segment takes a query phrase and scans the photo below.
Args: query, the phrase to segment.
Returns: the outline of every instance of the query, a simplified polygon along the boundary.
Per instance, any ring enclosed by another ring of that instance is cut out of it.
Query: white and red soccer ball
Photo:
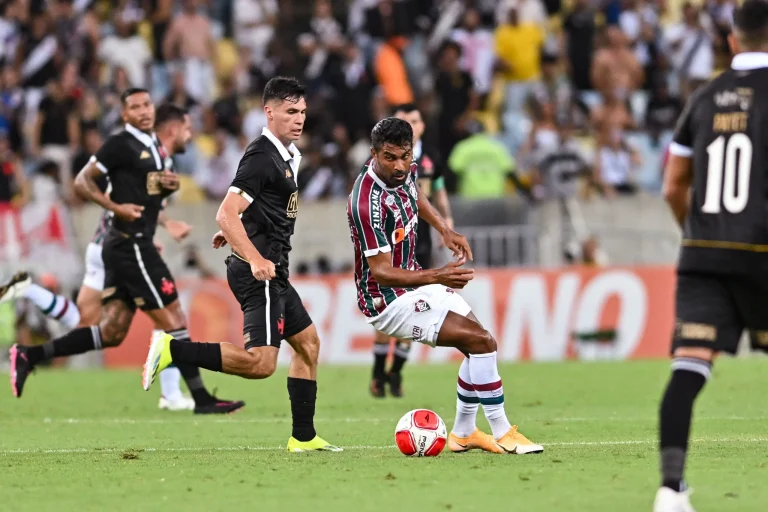
[[[434,411],[423,409],[416,409],[405,414],[398,422],[395,432],[395,441],[399,450],[406,456],[429,457],[437,456],[444,449],[447,439],[447,433],[445,423]]]

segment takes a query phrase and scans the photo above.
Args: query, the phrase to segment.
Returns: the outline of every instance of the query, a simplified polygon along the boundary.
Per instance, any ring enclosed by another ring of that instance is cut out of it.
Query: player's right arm
[[[215,217],[225,241],[229,243],[234,251],[249,263],[254,277],[259,280],[268,280],[275,277],[275,267],[274,263],[264,258],[250,240],[240,217],[259,194],[264,186],[270,181],[269,174],[273,164],[268,156],[260,153],[245,154],[241,160],[235,177]],[[216,245],[214,236],[214,248]]]
[[[664,174],[663,194],[678,223],[682,227],[690,207],[690,189],[693,178],[693,156],[694,150],[693,123],[694,103],[700,94],[693,94],[689,100],[678,122],[672,142],[669,148],[669,156]]]
[[[105,209],[112,212],[119,218],[126,221],[133,221],[140,217],[144,207],[130,203],[121,204],[115,203],[99,186],[98,181],[104,174],[108,174],[111,169],[115,169],[119,164],[120,144],[118,139],[111,136],[105,143],[80,171],[75,179],[75,189],[80,195],[89,200],[96,203]]]

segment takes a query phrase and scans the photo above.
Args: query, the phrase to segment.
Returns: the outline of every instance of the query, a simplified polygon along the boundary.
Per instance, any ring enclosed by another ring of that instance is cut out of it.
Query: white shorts
[[[440,329],[449,311],[453,312],[462,316],[467,316],[472,309],[459,294],[445,286],[436,284],[424,286],[404,294],[388,305],[384,311],[377,316],[367,320],[374,328],[383,333],[396,338],[408,341],[416,341],[435,347]]]
[[[85,275],[83,279],[82,285],[98,291],[103,291],[104,286],[105,272],[102,256],[102,246],[94,243],[89,243],[86,250],[85,261]]]

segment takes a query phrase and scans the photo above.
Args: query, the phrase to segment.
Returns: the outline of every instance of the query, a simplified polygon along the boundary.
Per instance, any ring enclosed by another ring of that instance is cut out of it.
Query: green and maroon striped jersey
[[[404,184],[396,188],[388,188],[373,171],[373,163],[369,163],[366,169],[358,177],[348,200],[347,213],[351,236],[355,253],[355,278],[358,295],[358,306],[366,316],[375,317],[397,298],[413,288],[381,287],[375,280],[366,259],[379,253],[391,253],[392,266],[408,270],[420,270],[415,258],[418,222],[417,187],[412,173]]]

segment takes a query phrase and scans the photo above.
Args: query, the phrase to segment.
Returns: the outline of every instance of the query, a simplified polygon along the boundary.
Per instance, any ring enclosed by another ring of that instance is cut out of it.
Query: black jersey
[[[112,228],[125,235],[152,238],[156,230],[157,220],[164,199],[171,193],[161,187],[159,176],[166,167],[167,154],[154,135],[147,134],[127,124],[125,130],[108,138],[92,159],[101,170],[108,175],[112,188],[110,197],[113,202],[120,204],[130,203],[145,207],[140,218],[130,223],[113,217]]]
[[[670,151],[674,155],[693,158],[693,179],[690,209],[684,223],[682,248],[679,264],[680,272],[739,273],[768,272],[768,100],[768,53],[744,53],[734,57],[732,67],[692,95],[679,121]]]
[[[280,279],[287,279],[289,256],[291,248],[290,240],[293,233],[298,209],[298,190],[296,173],[302,156],[293,144],[290,148],[290,152],[265,128],[263,134],[252,142],[247,148],[239,164],[236,175],[229,190],[242,196],[248,200],[250,205],[243,213],[241,219],[250,240],[262,256],[276,264],[276,276]]]

